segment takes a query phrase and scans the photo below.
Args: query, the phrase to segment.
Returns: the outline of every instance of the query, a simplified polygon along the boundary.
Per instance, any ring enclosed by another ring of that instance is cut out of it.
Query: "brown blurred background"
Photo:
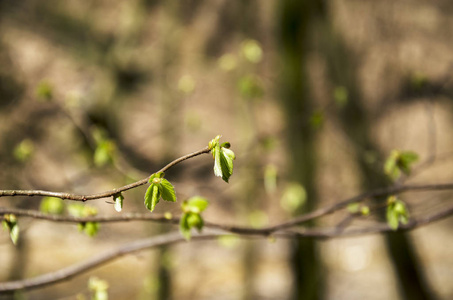
[[[212,175],[213,160],[207,155],[192,159],[171,169],[166,176],[175,186],[179,203],[159,203],[155,211],[180,214],[180,201],[197,194],[211,200],[204,219],[221,223],[258,227],[275,223],[371,189],[391,184],[383,172],[383,162],[393,149],[416,151],[422,162],[435,155],[435,162],[406,180],[410,183],[441,183],[453,181],[451,153],[452,146],[453,46],[453,2],[449,0],[424,1],[290,0],[197,1],[193,0],[70,1],[4,0],[0,2],[0,189],[39,189],[87,194],[107,190],[144,178],[177,157],[202,148],[218,134],[231,143],[237,157],[233,176],[228,185]],[[411,232],[327,240],[226,240],[187,243],[130,255],[64,283],[15,295],[15,299],[90,299],[86,281],[93,275],[108,281],[110,299],[453,299],[453,242],[451,218]],[[62,268],[131,241],[178,228],[143,222],[103,224],[94,239],[79,233],[75,225],[20,218],[20,243],[13,247],[5,230],[0,236],[0,281],[27,278]],[[439,211],[450,202],[451,192],[404,193],[412,217]],[[146,186],[125,192],[124,212],[147,212],[142,202]],[[1,206],[39,209],[39,198],[0,198]],[[371,226],[383,221],[384,208],[373,210],[371,217],[354,222],[352,226]],[[112,204],[100,200],[87,203],[98,208],[100,216],[116,214]],[[335,226],[347,212],[342,212],[308,225],[313,226]]]

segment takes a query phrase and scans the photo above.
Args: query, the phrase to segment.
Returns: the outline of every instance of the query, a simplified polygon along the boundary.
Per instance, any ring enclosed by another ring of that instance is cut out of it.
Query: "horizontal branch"
[[[86,260],[82,262],[62,269],[57,271],[41,275],[33,278],[8,282],[0,283],[0,293],[6,293],[24,289],[32,289],[46,286],[67,280],[107,263],[122,256],[146,249],[167,245],[171,245],[185,241],[178,232],[174,232],[132,242]],[[306,237],[323,239],[325,238],[348,237],[375,233],[394,232],[387,224],[379,224],[371,227],[357,228],[346,230],[338,230],[338,228],[316,229],[306,229],[294,231],[285,231],[273,233],[273,236],[279,238],[299,238]],[[400,225],[398,231],[411,230],[445,218],[453,214],[453,206],[451,206],[441,212],[409,221],[407,225]],[[266,230],[250,228],[250,232],[244,233],[239,233],[237,229],[243,230],[246,228],[230,227],[231,232],[238,233],[241,238],[262,237],[267,237],[270,233]],[[225,235],[216,231],[203,234],[197,234],[192,236],[192,241],[209,240]],[[206,226],[215,227],[212,223]],[[222,225],[217,227],[224,230]]]
[[[142,185],[147,184],[150,177],[148,177],[133,183],[126,185],[122,187],[107,191],[99,193],[92,194],[82,195],[67,193],[57,192],[38,190],[0,190],[0,197],[11,196],[46,196],[77,201],[85,201],[111,197],[119,193]],[[164,167],[160,170],[156,172],[164,172],[179,163],[190,158],[203,154],[211,152],[207,146],[206,148],[200,150],[181,157],[171,162]]]
[[[163,223],[177,224],[181,221],[179,217],[173,217],[169,218],[163,214],[156,214],[128,213],[111,216],[101,216],[83,217],[65,216],[46,214],[38,211],[13,208],[4,208],[0,207],[0,215],[11,214],[56,222],[70,223],[93,222],[107,223],[137,221],[149,221]],[[308,217],[316,218],[324,216],[320,214],[308,213],[308,214],[298,217],[286,222],[263,228],[256,228],[221,224],[205,221],[204,226],[207,228],[216,229],[241,235],[270,235],[281,232],[300,224],[299,222],[302,218],[306,221]],[[325,237],[331,237],[346,236],[387,231],[392,229],[385,224],[367,228],[348,230],[343,230],[345,226],[336,227],[332,229],[323,229],[320,231],[316,229],[302,229],[299,231],[292,231],[292,233],[303,233],[303,236],[310,236],[322,238]],[[453,215],[453,206],[446,208],[439,212],[416,219],[412,219],[405,225],[401,225],[400,229],[405,230],[409,230]],[[341,209],[338,204],[336,209]]]
[[[366,199],[371,198],[380,197],[399,194],[410,191],[418,192],[421,191],[430,191],[453,190],[453,183],[446,183],[444,184],[416,185],[400,185],[377,189],[367,192],[361,194],[336,203],[330,206],[321,208],[312,212],[299,216],[293,219],[267,228],[271,232],[291,227],[332,213],[341,209],[352,203],[360,202]]]

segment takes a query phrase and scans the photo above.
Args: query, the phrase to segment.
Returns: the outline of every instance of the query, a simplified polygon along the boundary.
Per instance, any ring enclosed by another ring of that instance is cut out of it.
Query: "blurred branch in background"
[[[146,239],[132,242],[120,247],[113,249],[108,252],[95,256],[81,263],[50,273],[39,276],[31,279],[19,280],[11,282],[0,282],[0,293],[12,292],[42,287],[64,281],[107,263],[122,256],[146,249],[166,246],[186,241],[179,233],[166,233]],[[249,238],[257,236],[280,238],[321,238],[319,239],[353,236],[368,234],[389,232],[394,230],[387,225],[373,226],[373,227],[339,231],[335,229],[310,229],[291,231],[271,231],[267,229],[258,229],[228,226],[210,223],[206,223],[206,227],[215,229],[219,229],[237,234],[244,238]],[[84,222],[115,222],[137,220],[151,220],[150,216],[127,216],[107,218],[93,217],[95,218],[77,218],[48,216],[39,213],[14,209],[1,209],[0,213],[14,213],[18,215],[49,220],[56,222],[71,222],[75,223]],[[449,216],[453,215],[453,205],[439,213],[412,220],[406,224],[401,226],[399,230],[411,230],[442,219]],[[207,233],[193,236],[191,241],[196,241],[210,239],[215,239],[223,235],[220,233]],[[159,217],[153,216],[152,221],[179,222],[179,219],[165,220],[165,217]]]

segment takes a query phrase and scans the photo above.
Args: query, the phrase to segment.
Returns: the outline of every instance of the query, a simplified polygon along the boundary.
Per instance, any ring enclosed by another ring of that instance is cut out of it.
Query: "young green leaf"
[[[148,210],[153,211],[156,205],[159,201],[161,196],[161,193],[158,184],[152,183],[148,188],[145,194],[145,199],[144,203]]]
[[[95,150],[93,159],[94,163],[97,167],[102,167],[108,164],[113,162],[115,156],[116,146],[114,142],[114,141],[108,139],[104,140],[103,140],[97,144],[97,146]]]
[[[87,222],[85,223],[80,223],[82,224],[83,230],[89,237],[93,237],[94,236],[98,233],[99,229],[99,223],[97,222]]]
[[[64,209],[64,204],[62,199],[54,197],[45,197],[41,200],[40,207],[40,211],[44,213],[53,214],[54,214],[58,215],[63,213]]]
[[[69,204],[67,208],[69,214],[75,217],[88,217],[97,215],[97,208],[86,205],[84,205],[77,203],[73,204]],[[98,222],[79,222],[78,227],[79,231],[82,231],[89,236],[92,237],[98,233],[100,226]]]
[[[212,149],[215,161],[214,166],[214,172],[215,176],[219,177],[223,177],[221,162],[221,156],[220,147],[218,143],[213,149]]]
[[[399,223],[403,224],[407,224],[408,222],[409,214],[406,206],[405,203],[394,196],[390,196],[387,201],[388,202],[387,207],[387,222],[390,227],[394,230],[398,229],[399,225]]]
[[[410,151],[400,152],[399,158],[397,162],[397,164],[401,171],[402,171],[407,175],[409,175],[411,170],[411,165],[417,161],[418,161],[418,155],[414,152]]]
[[[199,230],[200,232],[204,225],[204,222],[200,214],[196,213],[188,213],[187,221],[189,228],[195,228]]]
[[[209,203],[206,199],[199,196],[194,196],[188,200],[183,202],[181,206],[184,213],[183,214],[180,221],[180,230],[182,234],[186,240],[190,240],[191,236],[191,229],[195,228],[199,231],[201,231],[204,225],[204,221],[200,214],[200,213],[206,209]]]
[[[396,230],[398,227],[398,215],[394,210],[390,204],[387,208],[387,211],[386,216],[388,225],[394,230]]]
[[[233,151],[229,149],[221,147],[221,157],[222,171],[223,175],[222,177],[227,183],[233,172],[233,160],[235,159],[235,155]]]
[[[190,240],[191,236],[190,228],[188,222],[189,213],[184,213],[181,218],[180,221],[180,231],[184,238],[188,241]]]
[[[196,196],[192,197],[186,201],[186,206],[188,210],[186,210],[192,212],[196,213],[199,213],[203,211],[208,207],[209,203],[205,198],[199,196]]]
[[[115,201],[114,207],[117,212],[121,212],[123,206],[123,202],[124,198],[122,194],[120,193],[115,195],[114,196],[114,203]]]
[[[4,215],[4,218],[2,222],[4,229],[8,230],[10,235],[11,240],[15,246],[17,243],[19,236],[19,227],[18,225],[16,216],[13,214],[6,214],[8,215]]]
[[[399,155],[399,151],[395,150],[393,150],[390,155],[387,159],[384,165],[384,170],[385,174],[389,176],[393,180],[397,179],[400,175],[400,171],[397,166],[397,162]]]
[[[407,175],[409,175],[411,171],[412,164],[418,160],[418,156],[415,152],[409,151],[403,151],[393,150],[388,158],[385,163],[384,167],[384,171],[388,176],[394,180],[399,178],[402,172]]]
[[[161,195],[163,200],[172,202],[176,202],[176,196],[175,191],[173,186],[168,180],[163,178],[160,184]]]

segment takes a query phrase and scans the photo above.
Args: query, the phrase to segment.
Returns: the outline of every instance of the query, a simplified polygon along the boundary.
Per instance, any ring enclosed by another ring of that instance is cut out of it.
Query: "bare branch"
[[[181,237],[179,233],[168,233],[162,235],[135,241],[90,258],[82,262],[57,271],[41,275],[33,278],[22,280],[0,283],[0,293],[12,292],[17,290],[38,288],[57,283],[66,280],[100,266],[108,262],[124,255],[136,252],[144,249],[153,248],[164,245],[169,245],[185,241],[183,237]],[[199,240],[213,238],[219,234],[207,234],[205,235],[192,236],[194,240]]]
[[[13,208],[0,208],[0,215],[11,214],[18,216],[24,216],[56,222],[74,223],[87,222],[100,222],[105,223],[135,221],[149,221],[163,223],[178,224],[180,220],[179,216],[169,218],[162,214],[152,214],[132,213],[110,216],[103,216],[83,217],[64,216],[45,214],[38,211]],[[216,229],[241,235],[271,235],[299,225],[304,222],[318,218],[342,209],[347,203],[359,201],[357,199],[366,194],[362,194],[339,203],[328,208],[318,210],[272,226],[257,229],[257,228],[237,226],[224,224],[219,224],[207,221],[203,224],[207,228]],[[329,231],[324,229],[321,231],[314,229],[302,229],[303,235],[312,234],[316,237],[330,237],[345,236],[386,231],[391,229],[385,225],[359,230],[346,230],[347,223],[339,229],[338,225]],[[453,214],[453,206],[437,213],[418,219],[412,219],[408,224],[399,226],[402,229],[411,229],[449,216]],[[395,193],[388,193],[393,194],[400,193],[409,189],[407,185],[405,189],[400,189]],[[441,186],[422,186],[431,189],[439,189]],[[421,190],[421,186],[411,186],[410,189]],[[380,190],[374,192],[366,193],[376,195]],[[348,217],[347,222],[352,221]],[[381,191],[378,195],[383,195]],[[395,192],[396,190],[390,190]]]
[[[63,199],[67,199],[77,201],[85,201],[98,199],[110,197],[121,192],[146,184],[147,184],[150,177],[148,177],[143,179],[125,186],[108,191],[100,193],[84,195],[80,195],[68,193],[55,192],[38,190],[0,190],[0,197],[11,196],[46,196],[55,197]],[[164,172],[179,163],[190,158],[203,154],[211,152],[207,146],[206,148],[200,150],[181,157],[171,162],[164,167],[157,172]]]
[[[446,183],[444,184],[418,185],[405,185],[393,186],[385,188],[382,188],[367,192],[342,201],[334,204],[328,207],[321,208],[312,212],[302,215],[286,222],[272,226],[267,228],[270,232],[292,227],[292,226],[306,222],[332,213],[345,207],[351,203],[360,202],[368,198],[372,198],[399,194],[410,191],[449,190],[453,189],[453,183]]]
[[[86,261],[73,265],[57,271],[41,275],[34,278],[8,282],[0,283],[0,293],[4,293],[13,292],[17,290],[38,288],[53,284],[70,279],[125,255],[146,249],[183,242],[184,238],[178,233],[173,232],[141,240],[135,241],[86,260]],[[379,224],[371,227],[357,228],[341,231],[337,228],[315,229],[286,230],[274,233],[273,236],[283,238],[302,238],[306,237],[323,239],[328,238],[332,238],[356,236],[377,233],[389,232],[394,231],[386,224]],[[450,207],[440,212],[434,214],[409,221],[407,225],[400,225],[398,231],[411,230],[445,218],[453,214],[453,206]],[[268,230],[262,229],[251,229],[247,232],[239,233],[236,229],[244,230],[248,228],[230,227],[242,238],[261,237],[265,237],[269,235]],[[197,234],[192,237],[192,241],[206,240],[213,239],[224,235],[218,232],[211,232],[204,234]],[[223,225],[218,228],[224,230]],[[212,223],[209,227],[214,227]]]

